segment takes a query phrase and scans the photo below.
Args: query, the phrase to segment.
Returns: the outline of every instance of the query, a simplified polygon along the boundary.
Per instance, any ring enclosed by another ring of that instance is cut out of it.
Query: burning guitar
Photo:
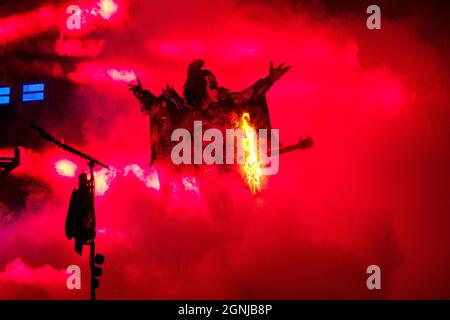
[[[261,185],[261,179],[263,175],[263,168],[268,167],[262,163],[258,148],[258,139],[255,130],[250,123],[250,115],[246,111],[241,118],[241,122],[238,124],[244,133],[242,143],[245,154],[245,162],[242,167],[243,172],[247,180],[247,183],[252,193],[255,194],[259,193]],[[310,136],[304,139],[300,139],[298,143],[296,144],[276,149],[272,149],[269,153],[271,157],[276,156],[296,150],[304,150],[313,146],[313,140]]]
[[[256,154],[255,148],[249,148],[248,140],[245,146],[246,156],[245,163],[243,167],[247,180],[247,183],[250,189],[253,194],[257,194],[260,192],[261,184],[261,179],[263,175],[262,168],[269,165],[264,166]],[[304,150],[313,147],[313,139],[310,137],[300,139],[298,143],[284,147],[276,149],[272,149],[270,152],[271,157],[279,155],[297,150]]]

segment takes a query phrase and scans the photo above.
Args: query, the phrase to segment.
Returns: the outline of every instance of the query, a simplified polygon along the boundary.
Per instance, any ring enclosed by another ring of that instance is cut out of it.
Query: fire
[[[160,184],[158,175],[156,171],[148,172],[144,171],[139,165],[135,164],[131,164],[131,165],[126,166],[124,170],[124,176],[127,176],[131,172],[141,181],[149,188],[159,190],[160,188]]]
[[[241,120],[242,120],[241,127],[244,133],[244,137],[242,141],[245,154],[245,163],[243,167],[247,180],[249,186],[252,193],[257,193],[260,189],[260,178],[262,174],[261,163],[258,151],[258,142],[256,132],[254,128],[250,124],[250,117],[249,113],[243,113]]]
[[[132,173],[150,189],[160,190],[160,186],[159,177],[157,171],[153,169],[144,170],[138,164],[132,164],[126,166],[123,170],[111,167],[110,169],[103,168],[94,172],[95,184],[95,194],[98,196],[102,196],[106,193],[117,176],[123,176],[125,177]],[[76,164],[66,159],[62,159],[55,163],[55,168],[58,174],[65,177],[75,177],[77,168]]]
[[[65,177],[75,177],[76,172],[77,168],[77,165],[71,161],[66,159],[58,160],[55,164],[55,168],[58,174]]]
[[[182,180],[182,182],[184,186],[186,191],[192,191],[198,194],[199,194],[199,187],[197,186],[197,182],[195,178],[196,177],[189,176],[188,177],[184,177]]]
[[[112,168],[112,169],[109,170],[105,168],[102,169],[94,172],[95,184],[95,194],[99,196],[103,196],[105,193],[110,187],[110,185],[115,178],[116,176],[116,170]]]
[[[113,80],[125,82],[129,82],[133,81],[137,79],[136,74],[132,71],[121,70],[113,69],[109,69],[107,72],[107,73]]]
[[[118,5],[112,0],[101,0],[98,5],[99,5],[100,9],[100,12],[99,12],[102,17],[107,20],[115,13],[116,13],[118,9]]]
[[[104,65],[100,65],[97,63],[83,62],[76,65],[76,70],[67,74],[68,79],[79,84],[88,84],[95,85],[117,83],[115,82],[127,83],[136,80],[137,78],[136,74],[129,68],[124,69],[116,68]],[[77,56],[78,54],[86,56],[89,53],[85,49],[79,50],[74,47],[68,50],[72,56]],[[92,47],[92,55],[97,55],[101,50],[96,52],[94,47]]]

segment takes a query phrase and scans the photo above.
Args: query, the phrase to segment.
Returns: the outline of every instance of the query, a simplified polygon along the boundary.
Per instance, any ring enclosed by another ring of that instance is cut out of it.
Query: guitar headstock
[[[301,138],[298,143],[299,150],[300,149],[305,149],[310,148],[312,147],[314,143],[313,139],[309,136],[306,138]]]

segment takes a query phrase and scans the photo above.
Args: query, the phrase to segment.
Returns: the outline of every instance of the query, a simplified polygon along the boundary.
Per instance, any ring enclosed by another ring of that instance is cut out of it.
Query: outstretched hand
[[[278,67],[274,68],[274,65],[272,61],[271,60],[270,65],[269,77],[272,82],[274,82],[278,80],[287,72],[291,69],[291,66],[285,66],[285,63],[281,63]]]
[[[142,96],[143,94],[143,89],[142,84],[139,78],[137,78],[137,85],[129,84],[128,83],[129,89],[130,90],[131,90],[136,97]]]

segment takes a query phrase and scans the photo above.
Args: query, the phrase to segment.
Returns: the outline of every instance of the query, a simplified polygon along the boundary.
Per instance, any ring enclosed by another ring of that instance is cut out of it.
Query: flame
[[[55,168],[58,174],[65,177],[75,177],[76,172],[77,168],[77,165],[71,161],[66,159],[58,160],[55,164]]]
[[[245,154],[245,163],[243,167],[247,180],[249,186],[252,193],[257,193],[260,189],[260,178],[262,174],[261,163],[260,159],[258,152],[258,144],[256,132],[254,128],[249,124],[250,116],[248,112],[242,114],[241,121],[241,128],[244,133],[244,137],[242,141]]]
[[[197,186],[197,182],[195,178],[196,177],[187,176],[189,177],[184,177],[182,180],[182,182],[186,191],[192,191],[198,194],[199,194],[199,187]]]
[[[113,80],[127,82],[133,81],[137,79],[136,74],[132,71],[121,70],[113,69],[114,68],[107,70],[107,73]]]
[[[131,164],[126,166],[123,170],[112,168],[109,170],[105,168],[94,172],[95,184],[95,194],[98,196],[103,196],[110,187],[113,181],[117,176],[119,174],[125,177],[132,173],[141,181],[145,184],[147,188],[160,190],[160,186],[159,177],[157,171],[153,169],[144,170],[138,164]],[[72,162],[66,159],[62,159],[55,163],[55,168],[58,174],[65,177],[75,177],[77,166]]]
[[[95,184],[95,194],[99,196],[103,196],[108,189],[109,189],[112,182],[115,179],[116,175],[116,171],[113,167],[109,170],[105,168],[102,169],[94,172]]]
[[[158,190],[160,189],[160,184],[158,175],[155,169],[154,171],[149,173],[143,170],[139,165],[135,164],[131,164],[131,165],[126,166],[124,170],[124,176],[126,176],[131,172],[141,181],[149,188],[155,189]]]
[[[112,0],[101,0],[98,5],[99,5],[100,9],[99,13],[104,19],[109,20],[113,14],[117,12],[118,8],[118,5]]]

